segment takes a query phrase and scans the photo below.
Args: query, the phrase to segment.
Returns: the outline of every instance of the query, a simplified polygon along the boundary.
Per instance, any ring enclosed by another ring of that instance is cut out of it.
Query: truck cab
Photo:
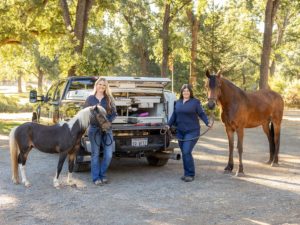
[[[174,153],[174,148],[170,144],[171,136],[169,132],[165,132],[164,127],[173,112],[174,104],[176,96],[171,92],[164,89],[170,81],[168,78],[138,77],[114,77],[106,76],[108,82],[115,100],[118,115],[113,122],[112,127],[114,137],[113,148],[115,158],[132,157],[137,158],[146,157],[149,165],[156,166],[162,166],[166,164],[170,158],[175,159],[180,159],[180,155]],[[35,91],[30,91],[30,102],[35,103],[36,106],[32,116],[32,121],[47,125],[52,125],[63,121],[67,121],[74,116],[83,106],[86,99],[93,91],[94,84],[98,77],[85,77],[76,76],[58,80],[52,84],[45,96],[37,96]],[[86,170],[90,165],[90,144],[87,134],[82,137],[81,148],[77,154],[75,162],[75,171]]]

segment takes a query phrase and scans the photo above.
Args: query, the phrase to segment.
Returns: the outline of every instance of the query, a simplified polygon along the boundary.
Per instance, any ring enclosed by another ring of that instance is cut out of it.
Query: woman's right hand
[[[170,128],[170,127],[167,123],[164,127],[164,129],[169,130]]]

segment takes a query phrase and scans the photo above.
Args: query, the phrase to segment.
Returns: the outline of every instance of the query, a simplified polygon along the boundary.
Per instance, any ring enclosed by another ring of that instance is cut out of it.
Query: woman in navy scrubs
[[[173,113],[168,123],[167,128],[172,127],[170,126],[175,125],[177,129],[177,136],[182,155],[184,171],[184,175],[180,178],[186,182],[190,182],[194,180],[195,175],[195,171],[194,160],[192,154],[193,149],[199,138],[200,134],[200,126],[198,116],[206,125],[206,126],[210,127],[208,118],[203,109],[200,100],[194,97],[192,89],[190,85],[184,84],[181,89],[180,94],[180,98],[176,102]]]

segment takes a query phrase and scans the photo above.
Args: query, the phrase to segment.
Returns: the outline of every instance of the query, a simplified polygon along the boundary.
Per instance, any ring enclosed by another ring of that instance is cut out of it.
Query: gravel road
[[[61,224],[67,225],[82,224],[126,224],[135,225],[148,224],[152,225],[163,224],[202,224],[239,224],[243,225],[252,224],[300,224],[300,110],[290,110],[285,113],[282,130],[281,142],[280,167],[274,168],[263,163],[268,159],[268,144],[261,128],[248,129],[245,133],[244,146],[244,165],[245,177],[237,177],[233,175],[224,175],[223,170],[227,162],[227,140],[223,125],[219,122],[215,122],[214,128],[199,140],[194,153],[197,175],[194,182],[186,183],[180,180],[183,170],[181,161],[170,161],[166,166],[159,168],[149,167],[144,159],[129,159],[113,160],[108,175],[112,183],[102,186],[96,186],[91,183],[89,172],[75,173],[74,178],[77,184],[77,188],[66,185],[67,164],[64,165],[62,175],[63,187],[58,190],[51,185],[58,159],[58,155],[50,155],[33,150],[29,155],[27,163],[27,176],[32,184],[31,188],[26,188],[22,185],[14,185],[11,180],[8,140],[7,136],[0,135],[0,224],[10,225]],[[238,162],[236,149],[235,151],[235,163]]]

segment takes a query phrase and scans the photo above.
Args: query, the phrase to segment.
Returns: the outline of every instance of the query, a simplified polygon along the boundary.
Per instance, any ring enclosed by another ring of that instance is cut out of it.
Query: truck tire
[[[162,166],[166,165],[169,159],[161,159],[154,156],[147,156],[146,159],[147,157],[147,161],[150,166]]]
[[[78,163],[75,161],[74,160],[74,164],[73,171],[76,172],[85,172],[90,170],[90,163]]]

